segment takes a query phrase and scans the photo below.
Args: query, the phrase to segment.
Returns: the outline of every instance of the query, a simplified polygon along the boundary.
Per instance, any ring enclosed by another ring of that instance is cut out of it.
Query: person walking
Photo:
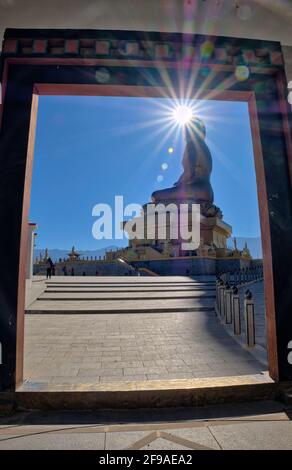
[[[50,257],[47,259],[46,268],[47,266],[46,273],[46,277],[47,279],[51,279],[52,271],[52,267],[53,263]]]

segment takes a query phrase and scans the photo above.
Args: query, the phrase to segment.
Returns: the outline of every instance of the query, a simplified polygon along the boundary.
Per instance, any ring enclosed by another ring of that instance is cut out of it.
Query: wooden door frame
[[[277,381],[292,380],[292,366],[287,362],[289,335],[284,332],[292,330],[292,323],[287,310],[292,302],[291,294],[287,288],[292,277],[292,260],[290,268],[281,254],[281,249],[287,250],[289,230],[292,226],[291,197],[287,196],[291,190],[292,169],[291,119],[285,93],[286,82],[283,66],[279,58],[278,43],[270,43],[270,57],[277,57],[277,64],[264,65],[260,62],[247,67],[251,77],[239,82],[235,77],[238,64],[220,63],[209,60],[187,60],[151,57],[146,60],[124,56],[116,58],[53,57],[33,56],[27,56],[24,45],[29,44],[26,35],[32,36],[32,47],[40,51],[45,45],[44,39],[35,39],[34,30],[28,30],[25,35],[10,30],[4,43],[2,63],[2,125],[0,138],[1,164],[12,182],[20,184],[21,197],[15,197],[15,207],[11,199],[11,187],[0,191],[3,203],[7,202],[10,212],[0,205],[0,211],[9,218],[15,233],[10,247],[16,250],[10,277],[11,285],[4,281],[0,287],[2,298],[7,299],[2,319],[9,342],[4,337],[4,343],[8,350],[8,361],[5,363],[5,347],[3,353],[4,362],[1,366],[6,376],[0,383],[0,390],[14,390],[22,383],[23,375],[25,273],[28,219],[36,122],[39,95],[123,96],[174,97],[185,97],[186,89],[184,82],[186,74],[193,83],[191,97],[197,99],[210,99],[248,102],[256,172],[264,261],[264,272],[267,320],[267,334],[270,377]],[[83,32],[72,33],[70,39],[66,39],[68,32],[58,30],[58,37],[63,37],[65,42],[81,42],[79,35]],[[274,158],[270,150],[269,139],[274,136],[279,150],[278,162]],[[96,71],[109,72],[109,83],[96,83]],[[181,35],[165,39],[163,34],[164,44],[171,48],[182,39]],[[196,86],[198,75],[207,67],[208,73],[201,86]],[[159,33],[149,33],[147,37],[159,46],[162,42],[157,40]],[[237,39],[236,48],[248,43],[251,50],[253,41]],[[229,48],[234,46],[234,38],[224,38]],[[273,171],[278,172],[282,179],[273,183]],[[288,228],[283,224],[283,211],[280,202],[286,209],[286,221]],[[258,48],[261,44],[266,52],[267,42],[256,41]],[[200,36],[200,41],[211,41],[210,37]],[[20,143],[17,142],[17,129],[20,129]],[[267,109],[270,105],[272,115],[267,117]],[[113,33],[103,32],[103,37],[107,35],[112,38]],[[23,42],[21,54],[18,49]],[[1,282],[4,272],[0,270]],[[10,268],[6,262],[6,273]],[[264,88],[268,80],[269,88]],[[14,206],[16,212],[10,214]],[[133,32],[127,32],[129,38]],[[267,91],[260,90],[260,85]],[[216,81],[221,76],[221,82]],[[7,244],[7,237],[3,237]]]

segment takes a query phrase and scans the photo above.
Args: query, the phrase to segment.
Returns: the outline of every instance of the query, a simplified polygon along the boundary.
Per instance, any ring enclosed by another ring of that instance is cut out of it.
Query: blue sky
[[[125,203],[147,203],[154,190],[172,186],[182,172],[181,162],[183,150],[182,129],[166,118],[174,105],[170,99],[112,97],[40,96],[36,137],[30,212],[30,220],[38,224],[37,247],[42,248],[70,248],[73,244],[80,250],[102,248],[113,244],[119,246],[128,244],[126,240],[95,240],[92,235],[92,225],[96,219],[92,215],[92,207],[99,202],[113,204],[115,195],[123,195]],[[247,237],[260,236],[257,194],[249,117],[246,103],[210,101],[192,101],[196,114],[204,120],[207,130],[207,141],[213,157],[213,170],[211,179],[215,196],[215,203],[223,212],[225,221],[232,225],[234,236]],[[168,153],[169,146],[174,149],[172,154]],[[160,166],[167,162],[166,171]],[[159,176],[164,178],[161,182],[156,181]]]

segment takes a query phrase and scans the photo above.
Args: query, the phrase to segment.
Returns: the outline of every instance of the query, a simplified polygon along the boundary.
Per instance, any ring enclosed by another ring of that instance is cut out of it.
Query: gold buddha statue
[[[203,121],[194,117],[185,127],[184,131],[186,143],[182,161],[183,172],[179,179],[172,188],[168,188],[156,191],[152,195],[152,202],[157,203],[167,203],[176,202],[180,203],[187,202],[206,204],[209,206],[213,205],[214,196],[210,180],[212,169],[212,158],[208,147],[205,141],[206,131]]]

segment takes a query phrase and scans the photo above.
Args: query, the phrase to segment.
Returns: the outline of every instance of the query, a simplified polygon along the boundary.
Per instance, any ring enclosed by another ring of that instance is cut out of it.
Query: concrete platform
[[[171,278],[157,277],[146,280],[134,277],[124,278],[98,278],[99,284],[105,284],[110,289],[125,282],[121,292],[112,291],[105,300],[105,293],[75,292],[69,294],[63,292],[54,294],[47,291],[48,285],[67,286],[66,278],[56,278],[46,284],[45,290],[27,310],[25,321],[25,355],[24,368],[25,386],[30,390],[59,388],[65,390],[80,386],[85,387],[127,382],[148,382],[152,381],[244,376],[248,374],[260,376],[267,368],[240,346],[225,331],[215,315],[213,291],[205,290],[206,285],[200,281],[200,290],[194,294],[189,292],[172,292],[169,283],[173,282],[177,289],[181,289],[181,282],[198,288],[197,282],[190,278]],[[89,282],[95,284],[96,278],[76,278],[69,283],[85,289]],[[147,284],[147,288],[164,284],[163,292],[135,292],[136,288],[142,289],[141,284]],[[212,282],[209,278],[207,286],[212,287]],[[128,284],[134,292],[129,292]]]
[[[65,450],[73,449],[116,450],[187,450],[268,449],[292,449],[292,433],[291,410],[285,408],[283,404],[273,401],[258,402],[238,403],[234,405],[220,405],[203,407],[173,408],[159,409],[155,408],[128,410],[70,411],[31,412],[19,412],[0,420],[0,450],[56,449]]]

